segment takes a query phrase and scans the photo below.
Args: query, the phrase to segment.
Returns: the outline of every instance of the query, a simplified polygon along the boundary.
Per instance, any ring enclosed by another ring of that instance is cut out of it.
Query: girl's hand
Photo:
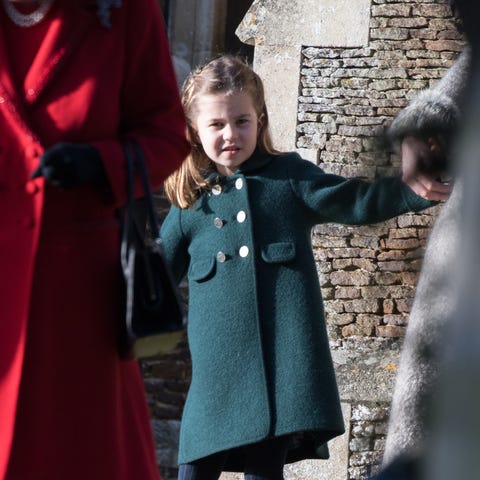
[[[402,161],[402,180],[418,195],[428,200],[435,201],[446,201],[450,195],[452,187],[450,182],[444,182],[439,179],[439,175],[446,170],[446,155],[447,147],[441,138],[432,137],[425,139],[409,136],[402,141],[401,153]]]

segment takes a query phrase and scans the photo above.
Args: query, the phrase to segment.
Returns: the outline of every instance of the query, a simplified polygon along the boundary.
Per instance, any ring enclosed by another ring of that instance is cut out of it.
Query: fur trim
[[[459,108],[453,100],[446,95],[434,90],[425,90],[420,93],[412,102],[409,106],[402,110],[392,123],[388,131],[388,137],[395,142],[400,141],[407,135],[428,136],[434,134],[442,134],[450,136],[454,131],[457,125],[460,114]]]

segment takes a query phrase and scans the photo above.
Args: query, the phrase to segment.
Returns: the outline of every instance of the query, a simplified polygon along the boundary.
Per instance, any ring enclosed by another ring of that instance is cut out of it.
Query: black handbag
[[[175,348],[182,336],[185,328],[185,322],[180,297],[171,273],[165,261],[145,159],[140,145],[135,140],[130,140],[123,144],[127,171],[127,186],[128,202],[123,211],[123,222],[120,254],[124,294],[120,333],[120,354],[122,358],[143,358],[170,352]],[[143,188],[144,198],[135,201],[134,190],[136,171],[138,172]]]

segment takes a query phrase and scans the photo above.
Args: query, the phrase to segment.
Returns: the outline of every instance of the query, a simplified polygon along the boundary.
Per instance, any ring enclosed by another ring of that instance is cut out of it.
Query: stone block
[[[451,8],[449,5],[429,4],[424,3],[422,4],[413,5],[411,13],[413,17],[418,16],[433,18],[440,18],[447,17],[451,15]]]
[[[386,337],[404,337],[406,328],[407,327],[388,325],[381,325],[377,327],[376,328],[376,335]]]
[[[330,278],[332,284],[335,285],[353,286],[368,285],[371,283],[371,276],[369,273],[360,271],[337,271],[331,273]]]
[[[425,42],[427,48],[436,51],[446,50],[451,51],[455,51],[459,52],[463,50],[465,44],[461,41],[451,40],[435,40],[429,41],[429,40]]]
[[[384,5],[373,6],[371,10],[372,17],[377,17],[381,16],[386,17],[410,17],[411,7],[407,4],[395,4],[389,3]]]
[[[352,47],[365,46],[368,44],[370,0],[356,0],[352,2],[348,0],[291,0],[287,2],[279,2],[275,0],[255,0],[237,29],[236,34],[245,43],[259,45],[275,45],[279,46],[306,45],[313,47],[330,46]]]
[[[338,287],[336,288],[335,289],[335,299],[351,299],[360,298],[360,289],[355,287]]]
[[[366,337],[373,335],[375,331],[374,327],[368,326],[362,326],[355,323],[354,324],[350,324],[342,328],[341,331],[343,337],[349,337],[353,336]]]
[[[340,326],[344,326],[353,323],[354,319],[355,318],[353,314],[328,314],[328,316],[327,321],[335,325]]]
[[[346,313],[380,313],[380,307],[379,303],[377,299],[363,300],[365,299],[353,299],[348,301],[344,301],[344,309]]]

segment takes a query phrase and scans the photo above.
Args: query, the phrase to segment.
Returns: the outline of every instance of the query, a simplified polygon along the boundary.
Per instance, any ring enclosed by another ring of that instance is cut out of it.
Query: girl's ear
[[[257,131],[259,132],[263,126],[264,124],[265,119],[265,115],[263,113],[258,117],[258,121]]]
[[[198,131],[194,128],[190,128],[190,134],[192,141],[193,144],[201,145],[201,141],[199,135],[198,136]]]

